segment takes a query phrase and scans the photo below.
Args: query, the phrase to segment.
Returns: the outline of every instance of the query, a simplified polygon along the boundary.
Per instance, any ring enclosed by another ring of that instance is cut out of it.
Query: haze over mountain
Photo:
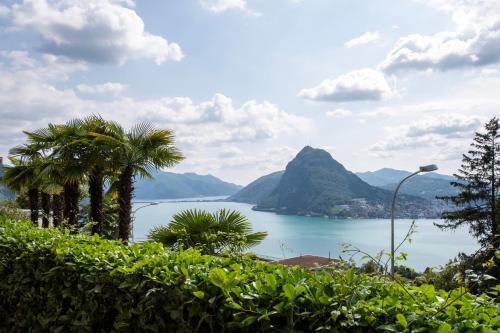
[[[293,160],[289,162],[284,172],[279,172],[259,178],[228,199],[232,200],[257,204],[254,209],[289,214],[322,216],[337,217],[388,217],[388,209],[392,195],[390,191],[370,185],[348,170],[341,164],[332,158],[330,154],[324,150],[307,146],[301,150]],[[408,217],[434,217],[438,215],[439,208],[426,199],[414,196],[402,194],[398,199],[398,215]]]
[[[401,194],[402,193],[419,196],[433,201],[437,196],[445,196],[458,194],[456,188],[451,185],[450,182],[457,179],[452,176],[432,172],[429,173],[418,175],[407,180],[400,189]],[[411,174],[410,172],[406,171],[387,168],[384,168],[379,170],[359,173],[356,174],[366,182],[371,185],[376,186],[392,191],[396,188],[398,183],[405,177]]]
[[[252,182],[236,193],[229,198],[231,201],[249,203],[255,204],[261,201],[270,195],[280,182],[281,178],[285,171],[278,171],[267,175],[263,176]]]
[[[237,185],[223,181],[211,175],[200,175],[193,173],[187,173],[181,174],[169,172],[158,171],[153,173],[154,179],[137,179],[135,186],[135,199],[172,199],[217,196],[225,196],[234,194],[242,188],[242,186]]]
[[[6,186],[0,183],[0,200],[11,199],[15,197],[14,193],[13,193],[8,190]],[[2,158],[0,156],[0,180],[2,179],[4,166]]]

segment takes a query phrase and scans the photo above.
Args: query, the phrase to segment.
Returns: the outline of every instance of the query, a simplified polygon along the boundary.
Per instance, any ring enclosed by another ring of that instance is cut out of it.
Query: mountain
[[[200,175],[193,173],[188,173],[180,174],[169,172],[158,171],[153,173],[154,179],[137,179],[135,186],[135,199],[169,199],[188,198],[212,196],[222,196],[231,195],[239,191],[242,187],[234,184],[225,182],[211,175]]]
[[[0,200],[13,199],[15,196],[15,194],[9,191],[6,186],[0,183]],[[4,166],[1,156],[0,158],[0,180],[2,179]]]
[[[426,199],[433,200],[438,196],[456,195],[458,190],[449,183],[455,179],[455,177],[432,172],[413,177],[407,180],[402,186],[400,190],[401,193],[418,196]],[[380,187],[387,190],[394,191],[400,181],[411,173],[407,171],[384,168],[376,171],[370,172],[356,173],[360,178],[371,185]]]
[[[265,176],[259,178],[228,198],[229,201],[250,203],[255,204],[261,201],[265,198],[268,197],[277,186],[280,181],[284,171],[278,171]]]
[[[389,168],[385,168],[375,171],[371,171],[359,173],[356,173],[357,176],[367,183],[373,186],[382,186],[399,182],[403,178],[411,174],[410,172],[401,170],[397,170]]]
[[[392,196],[390,191],[370,185],[348,170],[341,164],[332,158],[328,152],[307,146],[301,150],[293,160],[289,162],[278,182],[279,172],[262,177],[252,183],[230,198],[238,198],[246,202],[257,204],[253,209],[288,214],[335,217],[343,218],[347,217],[360,218],[387,217]],[[437,210],[430,201],[417,197],[403,194],[398,197],[398,215],[402,217],[434,217],[438,214]],[[264,189],[267,193],[258,193],[260,189]],[[276,184],[273,190],[268,190]]]

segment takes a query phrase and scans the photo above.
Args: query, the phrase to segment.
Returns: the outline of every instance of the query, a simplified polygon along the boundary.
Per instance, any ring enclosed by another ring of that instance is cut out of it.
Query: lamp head
[[[429,165],[422,166],[419,168],[420,172],[430,172],[438,170],[438,169],[437,165],[433,164]]]

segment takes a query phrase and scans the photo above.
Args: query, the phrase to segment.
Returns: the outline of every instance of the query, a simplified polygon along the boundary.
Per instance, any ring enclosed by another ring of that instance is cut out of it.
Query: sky
[[[0,156],[6,156],[10,148],[24,142],[23,132],[93,114],[117,121],[127,128],[144,120],[175,131],[176,144],[187,158],[169,171],[212,174],[224,180],[244,185],[263,175],[280,170],[306,145],[325,149],[349,170],[359,172],[387,167],[412,171],[425,164],[436,163],[443,174],[455,172],[476,131],[489,119],[500,114],[500,0],[97,0],[0,0]]]

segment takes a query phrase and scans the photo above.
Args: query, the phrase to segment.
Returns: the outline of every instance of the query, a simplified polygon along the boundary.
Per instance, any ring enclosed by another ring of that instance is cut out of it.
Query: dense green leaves
[[[178,249],[196,248],[205,254],[219,254],[224,251],[236,252],[240,252],[258,244],[267,236],[267,232],[253,232],[251,223],[247,218],[238,211],[222,209],[212,213],[206,211],[193,209],[182,211],[174,215],[168,226],[158,226],[153,228],[149,233],[148,238],[152,240],[173,248]]]
[[[115,241],[103,240],[97,236],[71,235],[68,231],[35,228],[27,222],[12,222],[0,216],[0,328],[0,332],[111,332],[293,332],[368,332],[383,331],[416,332],[497,332],[500,328],[500,306],[490,297],[498,297],[498,288],[490,295],[471,295],[462,290],[437,291],[431,286],[403,286],[387,281],[380,277],[341,271],[322,272],[316,273],[274,264],[256,262],[244,257],[218,257],[203,255],[194,250],[179,252],[167,252],[161,244],[149,242],[127,246]]]

